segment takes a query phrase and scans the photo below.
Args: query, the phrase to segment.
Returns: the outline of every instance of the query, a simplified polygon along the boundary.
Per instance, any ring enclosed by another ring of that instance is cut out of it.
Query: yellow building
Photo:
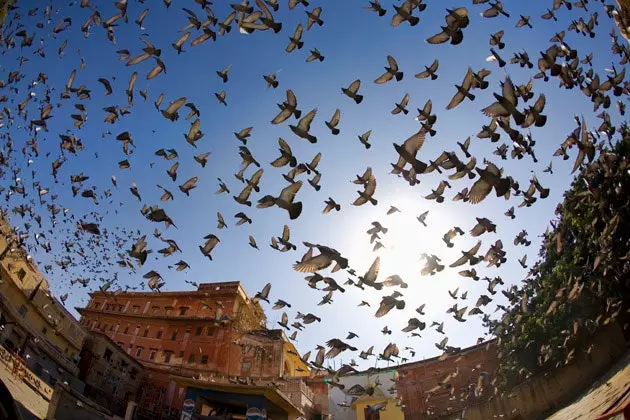
[[[16,351],[22,357],[29,368],[46,382],[52,385],[58,380],[63,380],[72,385],[77,382],[79,356],[86,334],[77,321],[50,292],[48,283],[26,252],[15,244],[13,233],[3,214],[0,218],[0,343],[10,350]]]
[[[328,386],[328,413],[336,420],[404,420],[404,413],[397,403],[397,393],[395,385],[397,374],[393,369],[384,369],[362,372],[340,377],[339,382],[344,386],[344,390]],[[358,396],[349,395],[347,391],[357,386],[370,389],[369,393]],[[371,410],[370,407],[376,407],[382,404],[386,404],[382,410]]]
[[[288,377],[310,377],[311,372],[308,364],[302,360],[293,343],[291,343],[283,332],[284,343],[283,344],[284,373]]]
[[[354,411],[356,420],[371,420],[375,419],[382,420],[404,420],[404,414],[401,408],[396,404],[396,400],[390,396],[384,394],[382,390],[376,388],[372,396],[365,395],[358,398],[351,405],[352,410]],[[378,411],[378,417],[375,410],[370,410],[368,406],[373,407],[380,405],[381,404],[386,404],[384,409]]]

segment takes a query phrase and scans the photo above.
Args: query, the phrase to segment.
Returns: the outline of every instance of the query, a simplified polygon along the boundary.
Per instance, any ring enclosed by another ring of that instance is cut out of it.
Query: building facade
[[[48,282],[25,251],[19,247],[10,239],[13,235],[5,217],[0,218],[0,343],[10,350],[18,353],[28,368],[52,386],[61,379],[77,390],[82,391],[82,383],[77,379],[79,355],[86,334],[78,322],[51,293]]]
[[[144,372],[143,366],[104,334],[97,331],[92,331],[85,341],[80,355],[79,370],[79,379],[85,382],[84,395],[102,406],[106,407],[114,413],[122,417],[125,412],[128,402],[136,400],[137,394]]]
[[[397,393],[402,403],[405,419],[418,420],[437,418],[458,412],[468,406],[476,404],[494,395],[494,387],[493,383],[499,363],[498,353],[495,341],[489,341],[456,352],[446,357],[436,357],[420,361],[397,366],[398,378],[396,382]]]
[[[140,292],[110,293],[93,292],[88,306],[77,309],[82,316],[81,323],[86,329],[102,332],[146,367],[139,403],[140,410],[167,419],[170,412],[175,419],[182,408],[185,388],[177,385],[173,377],[203,379],[217,383],[252,383],[275,379],[309,376],[308,367],[299,357],[295,348],[281,331],[265,330],[266,315],[258,303],[250,299],[239,282],[200,284],[197,291],[148,293]]]

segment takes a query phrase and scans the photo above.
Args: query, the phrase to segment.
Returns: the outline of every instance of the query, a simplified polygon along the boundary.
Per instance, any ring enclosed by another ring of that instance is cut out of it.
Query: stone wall
[[[596,333],[590,342],[594,345],[593,350],[589,355],[582,353],[576,356],[573,362],[554,371],[532,377],[513,388],[510,392],[481,404],[466,409],[461,412],[461,418],[468,420],[481,420],[501,417],[503,420],[537,419],[558,408],[573,398],[580,392],[587,387],[599,376],[619,357],[626,351],[626,344],[622,330],[618,323],[613,323]]]

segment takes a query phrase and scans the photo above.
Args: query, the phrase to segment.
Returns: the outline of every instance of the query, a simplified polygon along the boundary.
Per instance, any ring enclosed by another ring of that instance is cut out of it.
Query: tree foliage
[[[610,140],[597,146],[598,152],[593,161],[583,166],[556,210],[552,228],[545,233],[538,261],[520,287],[515,286],[505,293],[511,302],[501,319],[488,321],[489,331],[499,339],[502,360],[501,369],[506,384],[513,384],[537,372],[554,368],[570,362],[580,352],[593,351],[586,343],[587,338],[600,326],[625,318],[630,305],[630,132],[625,124],[620,130],[617,142],[613,145]]]

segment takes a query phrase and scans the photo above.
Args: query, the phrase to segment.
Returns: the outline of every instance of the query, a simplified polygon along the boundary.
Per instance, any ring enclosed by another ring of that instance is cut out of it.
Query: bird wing
[[[420,130],[412,135],[404,141],[403,148],[406,152],[415,157],[417,153],[424,143],[426,134],[426,130],[422,127]]]
[[[347,90],[355,94],[357,93],[360,87],[361,81],[360,83],[360,79],[357,79],[350,84]]]
[[[450,35],[443,31],[441,32],[436,34],[426,39],[426,42],[430,44],[440,44],[446,42],[450,39]]]
[[[299,128],[305,132],[309,132],[311,123],[315,116],[317,111],[317,108],[316,108],[312,110],[299,120],[298,124],[298,128]]]
[[[299,272],[306,273],[313,273],[329,266],[333,262],[329,255],[324,254],[320,254],[320,255],[301,260],[301,262],[294,264],[294,269]]]
[[[172,114],[176,112],[184,105],[186,101],[186,97],[182,97],[170,103],[169,107],[164,111],[168,114]]]
[[[391,80],[393,77],[393,76],[389,71],[384,73],[376,79],[375,78],[374,83],[378,84],[382,84],[387,82]]]
[[[337,108],[331,119],[329,123],[332,127],[334,127],[339,124],[340,118],[340,110],[338,109]]]
[[[279,198],[283,200],[288,203],[294,202],[293,201],[295,197],[295,196],[300,189],[302,185],[302,181],[297,181],[284,188],[281,192]]]
[[[285,107],[284,106],[278,115],[270,122],[273,124],[279,124],[287,120],[292,114],[291,110]]]
[[[387,58],[388,63],[391,70],[391,72],[397,72],[398,70],[398,65],[396,61],[392,56],[388,55]]]
[[[480,178],[473,185],[470,190],[469,195],[470,201],[472,204],[476,204],[480,202],[487,197],[487,196],[491,191],[492,185]]]
[[[380,268],[380,257],[376,257],[376,258],[369,269],[364,276],[364,281],[372,283],[376,281],[377,279]]]
[[[282,236],[282,240],[286,242],[287,241],[289,241],[290,237],[290,230],[288,226],[289,225],[284,225]]]

